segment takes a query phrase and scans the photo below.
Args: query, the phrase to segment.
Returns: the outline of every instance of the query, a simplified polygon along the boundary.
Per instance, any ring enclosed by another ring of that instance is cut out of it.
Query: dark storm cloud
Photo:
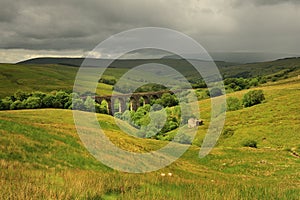
[[[76,50],[85,51],[93,49],[97,44],[112,35],[128,29],[147,26],[156,26],[174,29],[182,32],[194,38],[210,51],[239,51],[300,52],[300,27],[298,21],[300,17],[300,4],[298,0],[255,0],[251,1],[237,0],[188,0],[184,1],[180,0],[155,0],[151,1],[143,0],[113,0],[109,1],[101,0],[67,0],[63,1],[57,0],[48,1],[30,0],[0,0],[0,49],[25,49],[38,50],[72,51]]]

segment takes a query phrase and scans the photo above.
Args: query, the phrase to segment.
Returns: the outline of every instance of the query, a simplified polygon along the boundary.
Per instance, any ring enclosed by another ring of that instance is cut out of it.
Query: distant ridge
[[[215,63],[218,67],[223,77],[238,77],[247,78],[266,75],[276,73],[283,70],[293,70],[300,69],[300,57],[285,57],[287,58],[282,58],[271,61],[263,62],[258,62],[243,64],[233,63],[221,61],[215,61]],[[109,68],[122,68],[131,69],[137,66],[150,63],[155,65],[157,63],[169,66],[186,76],[193,77],[193,75],[198,74],[198,73],[195,69],[190,63],[183,59],[176,57],[172,58],[168,57],[164,57],[159,59],[122,59],[116,60],[111,63],[109,63],[113,60],[105,59],[88,59],[88,67],[104,67],[109,64]],[[20,64],[43,65],[44,64],[49,65],[53,65],[58,64],[67,66],[80,67],[85,58],[35,58],[17,63]],[[209,61],[198,60],[194,60],[199,66],[206,65]]]
[[[185,68],[185,69],[191,66],[186,60],[179,58],[172,58],[164,57],[162,58],[140,59],[122,59],[114,60],[109,66],[113,68],[133,68],[133,67],[148,63],[158,63],[167,65],[175,68],[176,69],[180,68],[181,70]],[[39,64],[37,65],[46,64],[57,64],[69,66],[80,67],[83,62],[86,58],[82,58],[52,57],[40,57],[38,58],[34,58],[16,63],[17,64]],[[93,67],[102,67],[107,66],[108,63],[112,61],[113,60],[108,59],[104,59],[88,58],[87,60],[88,66]],[[229,66],[236,65],[236,63],[233,63],[221,61],[215,61],[216,65],[219,67],[225,67]],[[197,62],[202,63],[207,63],[208,61],[201,60],[197,60]]]
[[[85,58],[77,58],[59,57],[42,57],[38,58],[34,58],[26,60],[16,63],[17,64],[60,64],[64,65],[75,66],[77,67],[81,65],[84,59]]]

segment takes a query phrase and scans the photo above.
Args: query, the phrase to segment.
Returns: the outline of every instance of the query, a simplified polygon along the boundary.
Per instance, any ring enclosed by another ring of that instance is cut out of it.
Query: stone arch
[[[114,112],[118,112],[122,113],[125,112],[126,108],[126,100],[124,98],[120,97],[116,97],[115,99],[114,97]]]
[[[150,96],[146,95],[144,95],[142,96],[143,100],[143,105],[148,104],[150,104]]]
[[[138,109],[139,105],[139,96],[131,96],[130,99],[130,110],[132,111],[136,111]]]

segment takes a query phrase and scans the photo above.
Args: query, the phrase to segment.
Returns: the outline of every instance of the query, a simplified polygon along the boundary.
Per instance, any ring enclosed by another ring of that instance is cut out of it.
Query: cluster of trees
[[[285,79],[289,77],[289,75],[288,77],[289,73],[294,71],[298,68],[295,67],[291,67],[293,68],[283,70],[274,74],[267,76],[266,75],[266,80],[269,81],[275,82],[276,81],[281,79]]]
[[[137,136],[142,138],[146,138],[161,139],[166,136],[164,134],[179,127],[181,123],[186,123],[189,118],[195,116],[186,116],[181,119],[181,108],[178,106],[171,107],[167,107],[164,109],[156,110],[151,109],[151,104],[147,104],[138,108],[137,112],[127,110],[123,113],[115,113],[115,117],[116,117],[127,122],[133,126],[139,129]],[[177,142],[186,142],[186,138],[181,138],[183,139]]]
[[[99,113],[107,113],[106,104],[98,104],[89,96],[83,100],[77,93],[69,93],[65,91],[52,91],[51,93],[35,92],[31,92],[17,91],[14,95],[0,99],[0,110],[9,110],[26,109],[49,108],[73,109],[89,111],[93,111],[94,110]]]
[[[127,110],[123,113],[116,112],[114,116],[128,122],[129,123],[134,126],[141,129],[139,132],[139,136],[149,138],[156,135],[151,133],[155,133],[159,132],[164,133],[177,128],[179,126],[180,120],[179,122],[180,116],[180,108],[178,105],[178,100],[175,96],[168,93],[164,93],[160,99],[152,100],[150,104],[147,104],[138,108],[136,112]],[[155,119],[155,123],[153,120],[150,124],[151,118]],[[150,117],[150,108],[152,112]],[[147,133],[147,135],[142,135]],[[147,127],[147,130],[144,128]],[[163,110],[163,106],[165,109]]]
[[[100,78],[98,82],[100,83],[104,83],[110,85],[115,85],[116,83],[117,82],[115,78],[111,77],[103,77],[101,78]]]
[[[255,87],[266,82],[266,79],[262,77],[257,77],[255,78],[251,78],[247,79],[241,78],[226,78],[224,81],[224,83],[226,90],[235,91],[239,91],[244,89],[248,89],[252,87]]]
[[[224,80],[225,90],[228,92],[238,91],[251,88],[251,87],[255,87],[260,85],[261,84],[266,83],[267,78],[263,77],[257,77],[255,78],[251,78],[247,79],[241,78],[228,78]],[[215,97],[220,96],[224,94],[222,90],[219,88],[214,88],[208,89],[200,88],[196,90],[196,95],[197,93],[198,100],[205,99],[211,97]]]
[[[250,107],[261,103],[266,99],[262,90],[253,90],[248,92],[243,96],[242,100],[237,99],[239,98],[233,97],[228,97],[227,100],[227,111],[233,111],[238,110],[244,107]]]
[[[164,93],[162,97],[151,102],[151,104],[147,104],[138,108],[136,112],[127,110],[123,113],[118,112],[113,115],[118,118],[127,122],[133,126],[139,129],[136,136],[143,138],[163,139],[166,135],[164,134],[179,127],[180,124],[186,124],[189,118],[196,116],[185,114],[181,113],[190,113],[184,109],[188,109],[188,107],[181,104],[181,106],[178,105],[178,100],[175,96],[168,93]],[[179,138],[178,142],[187,143],[187,137],[183,136]]]
[[[244,78],[238,77],[240,78],[228,78],[224,79],[224,83],[226,90],[233,91],[239,91],[244,89],[248,89],[252,87],[258,86],[260,84],[266,83],[267,79],[268,78],[263,77],[247,78],[248,79]],[[201,88],[207,88],[207,86],[204,80],[200,79],[190,79],[189,81],[194,89]]]

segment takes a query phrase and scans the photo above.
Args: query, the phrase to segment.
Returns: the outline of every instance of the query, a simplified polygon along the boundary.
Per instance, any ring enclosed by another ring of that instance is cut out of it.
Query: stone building
[[[199,120],[194,118],[190,118],[188,121],[188,128],[192,128],[197,127],[201,125],[203,125],[203,120]]]

